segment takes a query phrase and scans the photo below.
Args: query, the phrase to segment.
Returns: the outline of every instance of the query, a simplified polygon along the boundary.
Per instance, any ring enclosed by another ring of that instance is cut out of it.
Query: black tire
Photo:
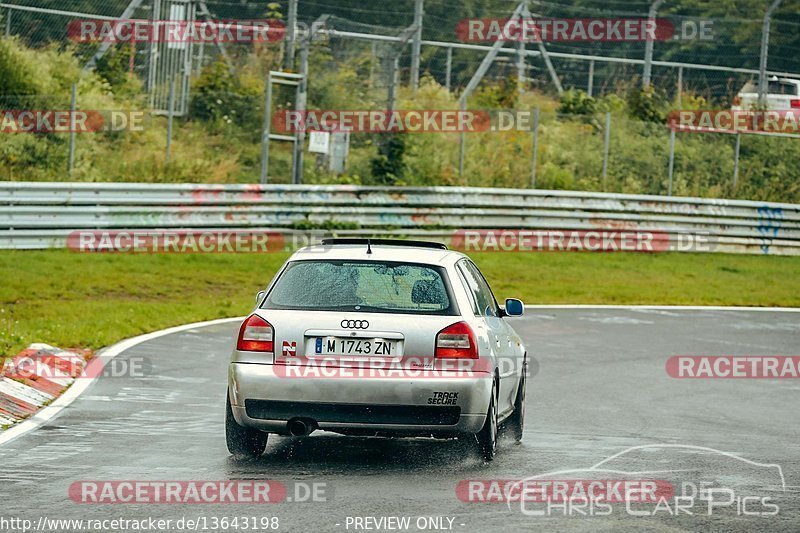
[[[268,433],[260,431],[255,429],[243,427],[237,423],[233,415],[229,395],[226,399],[226,418],[225,422],[226,438],[226,442],[228,450],[232,455],[242,458],[255,458],[261,456],[265,451],[268,439]]]
[[[527,362],[524,362],[522,372],[516,397],[514,404],[514,411],[507,421],[506,426],[507,434],[510,436],[519,444],[523,438],[526,394],[526,386]]]
[[[494,459],[497,451],[498,435],[498,416],[496,404],[496,397],[495,388],[493,387],[489,406],[485,422],[481,430],[475,435],[478,449],[482,458],[488,462]]]

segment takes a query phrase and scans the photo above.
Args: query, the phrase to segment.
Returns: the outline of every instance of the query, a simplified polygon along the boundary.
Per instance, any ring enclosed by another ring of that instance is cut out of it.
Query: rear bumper
[[[477,433],[484,423],[492,387],[492,375],[488,373],[475,373],[470,376],[443,373],[439,376],[417,379],[406,377],[355,378],[291,377],[276,374],[276,365],[245,363],[231,363],[229,367],[229,381],[230,399],[234,417],[239,424],[271,432],[286,434],[288,421],[294,418],[312,419],[319,429],[334,431],[374,431],[381,434],[424,435],[470,433]]]

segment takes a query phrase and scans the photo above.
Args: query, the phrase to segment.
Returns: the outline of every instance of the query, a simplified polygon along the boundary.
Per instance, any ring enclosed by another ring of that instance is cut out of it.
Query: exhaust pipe
[[[290,435],[297,437],[309,435],[313,430],[313,426],[305,421],[299,418],[290,420],[287,425]]]

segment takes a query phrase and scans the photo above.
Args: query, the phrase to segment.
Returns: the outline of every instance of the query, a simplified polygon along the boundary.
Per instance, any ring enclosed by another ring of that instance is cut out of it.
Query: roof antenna
[[[369,239],[367,239],[367,255],[371,255],[372,254],[371,245],[371,240]]]

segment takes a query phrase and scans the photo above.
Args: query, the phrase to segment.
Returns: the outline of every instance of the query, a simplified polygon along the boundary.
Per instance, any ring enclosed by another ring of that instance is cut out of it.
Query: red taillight
[[[794,109],[800,109],[800,99],[794,99],[790,100],[790,107]]]
[[[242,351],[269,352],[273,352],[274,342],[274,333],[272,325],[257,315],[252,315],[245,320],[240,329],[237,344],[237,350]]]
[[[466,322],[459,322],[449,326],[442,330],[437,334],[436,341],[435,358],[455,358],[478,359],[478,351],[476,339],[474,333],[470,327]]]

